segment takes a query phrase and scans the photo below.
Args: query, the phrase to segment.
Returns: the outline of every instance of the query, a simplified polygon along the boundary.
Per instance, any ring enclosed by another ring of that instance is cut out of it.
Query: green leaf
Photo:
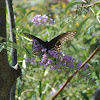
[[[41,90],[41,81],[39,81],[39,89],[40,99],[42,95]]]
[[[17,86],[18,96],[20,96],[22,87],[22,80],[19,78],[17,81]]]
[[[24,16],[21,16],[21,17],[17,19],[15,23],[16,23],[16,26],[20,21],[21,20],[22,20]]]
[[[8,42],[7,46],[12,47],[12,48],[21,50],[21,47],[15,43],[11,41],[8,41]]]
[[[4,49],[4,45],[0,45],[0,52]]]
[[[43,40],[47,40],[48,36],[48,34],[46,34],[43,36]]]
[[[86,19],[81,22],[78,28],[78,32],[80,32],[81,29],[84,24],[90,17],[87,17]]]
[[[89,100],[89,99],[86,94],[87,93],[83,93],[82,91],[78,92],[82,95],[85,100]]]
[[[31,100],[37,100],[36,95],[36,93],[32,95]]]
[[[65,9],[65,14],[66,12],[69,8],[70,7],[74,6],[72,5],[82,4],[84,2],[72,2],[68,3]]]
[[[34,12],[39,13],[37,10],[32,10],[26,14],[28,15]]]
[[[42,93],[44,96],[47,91],[49,86],[48,82],[49,83],[48,81]]]
[[[99,80],[99,71],[95,71],[96,75],[98,78]]]
[[[94,36],[95,37],[91,40],[90,44],[92,45],[96,39],[100,37],[100,35],[98,35]]]

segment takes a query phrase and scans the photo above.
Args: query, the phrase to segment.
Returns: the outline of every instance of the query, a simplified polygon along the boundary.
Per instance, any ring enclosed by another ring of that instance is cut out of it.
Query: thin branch
[[[88,5],[83,6],[79,6],[85,8],[91,7],[99,3],[100,3],[100,0],[98,1],[96,1]]]
[[[67,80],[64,84],[58,91],[52,99],[53,100],[54,100],[63,89],[68,83],[68,82],[72,81],[71,80],[75,75],[76,74],[80,71],[79,70],[75,70],[73,73]],[[92,58],[97,52],[98,51],[100,50],[100,46],[99,45],[89,57],[86,61],[83,61],[85,62],[81,65],[80,69],[82,69],[86,63],[90,61]]]
[[[15,27],[14,15],[13,10],[12,4],[12,0],[6,0],[7,9],[8,11],[9,19],[10,33],[10,38],[12,42],[16,43],[16,36],[14,32],[12,31]],[[17,63],[17,50],[13,48],[11,48],[12,64],[12,66],[15,66]]]

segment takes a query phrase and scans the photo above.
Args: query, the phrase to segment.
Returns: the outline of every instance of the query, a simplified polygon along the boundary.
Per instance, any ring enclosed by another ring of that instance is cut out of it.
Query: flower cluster
[[[26,58],[28,59],[25,59],[27,63],[29,62],[33,64],[34,66],[35,64],[34,60],[36,59],[30,58],[32,59]]]
[[[50,24],[48,25],[55,24],[55,22],[51,17],[50,19],[50,15],[48,16],[44,14],[43,16],[42,16],[38,14],[39,15],[37,15],[32,18],[32,23],[33,21],[35,26],[40,25],[44,25],[44,26],[48,23]]]
[[[80,65],[81,67],[82,61],[80,60],[79,59],[78,63],[76,63],[76,59],[72,57],[67,55],[68,54],[62,54],[62,52],[53,50],[48,50],[41,45],[40,45],[38,41],[34,39],[32,43],[33,49],[33,53],[36,55],[34,59],[33,58],[29,59],[30,58],[26,59],[26,62],[30,62],[34,64],[35,64],[35,60],[37,56],[38,57],[40,58],[39,64],[43,66],[44,66],[44,68],[48,67],[49,66],[51,70],[56,70],[57,69],[59,71],[63,70],[61,69],[68,70],[72,70],[73,69],[74,71],[75,65],[79,71],[80,69]],[[84,71],[87,67],[87,64],[86,63]]]

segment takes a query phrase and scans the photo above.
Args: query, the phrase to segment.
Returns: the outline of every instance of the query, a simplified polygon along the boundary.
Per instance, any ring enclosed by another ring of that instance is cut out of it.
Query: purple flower
[[[59,63],[61,63],[62,62],[61,58],[58,59]]]
[[[38,48],[34,48],[32,52],[34,53],[40,50]]]
[[[83,69],[84,70],[86,70],[88,66],[88,64],[86,63]]]
[[[39,42],[35,39],[33,39],[32,43],[35,44],[39,44]]]
[[[47,60],[49,61],[45,62],[44,66],[44,70],[48,65],[50,65],[52,61],[52,59],[49,59]]]
[[[40,51],[44,48],[41,46],[38,47],[39,51]]]
[[[34,60],[36,59],[31,58],[30,62],[33,63],[34,66],[35,64]]]
[[[48,20],[48,16],[46,16],[45,13],[42,17],[44,23],[45,22]]]
[[[48,53],[52,56],[54,57],[52,58],[56,58],[56,59],[60,57],[61,56],[62,56],[61,52],[59,51],[52,50],[48,50]]]
[[[53,59],[48,59],[47,63],[45,64],[47,65],[51,64],[52,60]]]
[[[51,65],[50,68],[51,70],[55,70],[57,68],[55,66]]]
[[[58,69],[58,71],[61,71],[61,69]]]
[[[24,60],[28,63],[29,61],[30,63],[30,59],[28,58]]]
[[[53,57],[56,58],[58,58],[58,55],[54,53]]]
[[[59,72],[60,70],[59,67],[61,66],[58,64],[54,65],[52,65],[51,64],[50,69],[53,70],[59,69]]]
[[[48,50],[48,52],[50,55],[54,55],[55,51],[56,50]]]
[[[45,53],[41,56],[43,56],[43,58],[47,58],[48,57],[47,53]]]
[[[33,45],[36,49],[37,46],[37,48],[41,45],[39,44],[35,44]]]
[[[55,24],[55,22],[54,20],[52,24]]]
[[[66,62],[68,57],[68,55],[66,53],[63,57],[63,61]]]
[[[59,89],[60,88],[64,85],[64,81],[63,83],[59,85]]]
[[[46,31],[43,35],[43,36],[49,33],[47,32]]]
[[[60,64],[56,64],[56,68],[57,70],[60,66]]]
[[[45,67],[44,68],[48,67],[46,66],[50,66],[51,71],[52,70],[56,70],[57,69],[59,71],[63,70],[62,69],[66,72],[74,70],[74,66],[77,65],[77,69],[80,70],[80,65],[81,67],[82,62],[80,59],[76,65],[76,59],[71,56],[66,55],[68,54],[63,54],[62,52],[53,50],[48,50],[48,53],[47,51],[46,47],[45,49],[42,45],[41,46],[37,40],[33,39],[33,43],[32,41],[33,45],[33,52],[36,56],[33,57],[39,57],[37,58],[42,60],[38,62],[40,63],[39,64]],[[26,60],[25,58],[26,62],[30,62],[34,64],[35,66],[35,61],[34,63],[35,58],[31,58],[31,61],[28,57]],[[48,18],[48,16],[47,18],[45,14],[43,17],[38,15],[37,17],[39,17],[37,18],[41,17],[45,19],[45,22]],[[86,69],[88,65],[86,63],[84,69],[85,70]]]
[[[36,16],[32,18],[32,22],[34,22],[34,25],[40,25],[41,23],[41,15],[37,14],[39,15],[36,15]]]
[[[53,88],[53,89],[50,93],[51,96],[54,96],[57,90]]]
[[[72,67],[74,68],[74,63],[73,62],[69,62],[68,65],[69,68]]]
[[[82,63],[82,61],[80,60],[78,60],[77,67],[78,70],[80,70]]]
[[[37,15],[32,18],[32,23],[33,21],[35,26],[40,25],[44,25],[45,27],[46,23],[53,24],[54,24],[55,20],[54,22],[53,19],[49,18],[50,16],[49,17],[44,14],[43,16],[42,16],[38,14],[39,15]]]
[[[48,49],[44,48],[43,47],[42,52],[46,53],[46,50]]]
[[[51,17],[51,14],[49,14],[49,17]]]
[[[42,55],[41,63],[45,64],[47,60],[48,55],[45,53]]]

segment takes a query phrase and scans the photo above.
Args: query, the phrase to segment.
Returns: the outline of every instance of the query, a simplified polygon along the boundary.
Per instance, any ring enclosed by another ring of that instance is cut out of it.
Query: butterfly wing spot
[[[56,50],[56,51],[60,49],[61,45],[61,41],[57,41],[57,43],[56,43],[54,48],[51,50]]]
[[[59,41],[57,41],[56,46],[62,45],[61,44],[61,42]]]

